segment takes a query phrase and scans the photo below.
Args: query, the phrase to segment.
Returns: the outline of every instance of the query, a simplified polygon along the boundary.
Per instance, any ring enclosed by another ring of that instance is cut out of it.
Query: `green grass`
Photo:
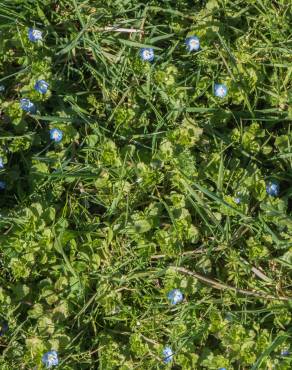
[[[143,370],[150,369],[214,369],[241,370],[292,369],[291,317],[292,305],[292,216],[291,45],[291,3],[286,0],[208,0],[154,0],[142,2],[135,0],[61,0],[2,0],[0,6],[0,84],[6,87],[0,94],[0,155],[5,165],[0,171],[0,181],[5,181],[6,189],[0,192],[0,321],[9,323],[9,329],[0,338],[0,369],[42,369],[42,355],[53,348],[59,352],[59,369]],[[18,100],[24,97],[31,99],[37,106],[37,114],[31,115],[21,111]],[[184,40],[191,35],[198,35],[201,47],[198,52],[188,53]],[[169,305],[167,293],[177,287],[183,292],[184,300],[178,305]],[[156,59],[151,63],[140,61],[139,52],[141,47],[153,47]],[[26,35],[31,26],[43,31],[43,42],[31,43]],[[225,83],[229,89],[225,99],[216,98],[213,93],[214,83]],[[270,197],[265,190],[269,180],[277,180],[280,185],[279,197]],[[49,92],[42,96],[32,88],[40,77],[50,84]],[[63,140],[57,145],[49,140],[49,130],[55,126],[63,131]],[[164,364],[162,350],[169,345],[175,354],[169,364]],[[136,29],[136,33],[120,32],[105,27]],[[288,356],[280,355],[285,348],[291,351]]]

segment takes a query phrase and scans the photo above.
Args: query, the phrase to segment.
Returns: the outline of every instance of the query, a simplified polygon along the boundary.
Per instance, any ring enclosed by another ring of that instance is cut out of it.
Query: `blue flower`
[[[60,130],[56,128],[54,128],[50,130],[50,138],[56,142],[60,142],[62,140],[63,136],[63,132]]]
[[[285,349],[282,349],[280,354],[282,354],[280,355],[284,357],[289,356],[290,353],[288,349],[287,348],[283,348]]]
[[[266,185],[266,190],[267,194],[271,196],[276,197],[279,195],[280,189],[279,183],[275,181],[269,181]]]
[[[198,51],[200,48],[200,42],[198,38],[199,37],[193,36],[191,36],[186,39],[186,43],[187,47],[190,52],[193,51]]]
[[[4,85],[0,85],[0,92],[6,91],[5,90],[5,86]]]
[[[170,363],[172,361],[173,357],[173,352],[171,348],[167,346],[167,347],[164,348],[163,353],[163,359],[164,363]]]
[[[226,370],[226,368],[220,368],[217,370]]]
[[[239,191],[237,191],[235,195],[234,201],[236,204],[240,204],[242,200],[242,193]]]
[[[0,181],[0,190],[4,190],[6,187],[6,182],[4,181]]]
[[[49,84],[44,80],[38,80],[35,85],[34,87],[36,91],[41,92],[39,93],[45,94],[48,90]]]
[[[25,111],[25,112],[34,113],[35,113],[36,109],[36,108],[33,102],[32,103],[29,99],[25,98],[22,98],[20,101],[20,103],[21,109]]]
[[[227,89],[226,85],[222,84],[215,84],[214,89],[214,93],[216,97],[223,98],[227,95]]]
[[[54,350],[52,350],[46,353],[42,356],[42,361],[44,365],[48,368],[51,368],[53,366],[57,366],[59,362],[58,357],[58,355],[56,351]]]
[[[182,302],[183,298],[183,296],[182,292],[178,289],[174,289],[170,291],[167,296],[171,304],[174,305],[178,303]]]
[[[0,169],[3,169],[4,167],[3,159],[0,157]]]
[[[3,336],[9,329],[8,323],[5,321],[4,321],[0,323],[0,336]]]
[[[154,50],[151,48],[142,48],[140,51],[140,56],[143,61],[147,61],[152,62],[154,59]]]
[[[36,29],[30,28],[28,32],[28,36],[30,41],[35,42],[40,41],[38,40],[42,40],[42,33],[41,31]]]

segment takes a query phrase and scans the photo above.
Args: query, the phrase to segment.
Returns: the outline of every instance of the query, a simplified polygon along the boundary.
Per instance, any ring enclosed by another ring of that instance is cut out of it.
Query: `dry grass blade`
[[[220,290],[230,290],[236,293],[254,297],[270,300],[292,301],[292,297],[276,296],[263,293],[241,289],[227,285],[223,283],[218,282],[212,279],[206,277],[197,273],[190,271],[182,267],[171,266],[177,272],[179,272],[187,275],[192,276],[201,281],[207,284],[212,286],[212,288]]]

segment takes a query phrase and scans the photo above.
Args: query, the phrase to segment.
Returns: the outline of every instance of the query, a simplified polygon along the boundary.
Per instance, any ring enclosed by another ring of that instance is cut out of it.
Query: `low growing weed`
[[[154,0],[142,2],[135,0],[61,0],[2,0],[0,7],[0,256],[0,370],[45,368],[120,370],[141,369],[207,369],[220,370],[292,369],[291,317],[292,216],[291,211],[292,178],[291,87],[291,3],[285,0],[207,0]]]

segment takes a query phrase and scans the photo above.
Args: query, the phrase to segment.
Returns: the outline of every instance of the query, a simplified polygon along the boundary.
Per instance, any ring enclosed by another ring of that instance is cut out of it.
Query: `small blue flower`
[[[164,363],[170,363],[172,361],[173,357],[173,352],[171,348],[167,346],[167,347],[164,348],[163,353],[163,359]]]
[[[63,137],[63,133],[60,129],[54,128],[50,130],[50,138],[56,142],[60,142],[61,141]]]
[[[3,159],[0,157],[0,169],[3,169],[4,167]]]
[[[44,80],[38,80],[35,85],[34,87],[36,91],[41,92],[39,93],[45,94],[48,90],[49,84]]]
[[[6,182],[4,181],[0,181],[0,190],[4,190],[6,187]]]
[[[234,201],[236,204],[240,204],[242,200],[243,196],[242,192],[241,191],[237,191],[235,194]]]
[[[186,39],[186,43],[187,47],[190,52],[194,51],[198,51],[200,48],[200,42],[198,38],[199,37],[193,36],[191,36]]]
[[[290,353],[288,349],[287,348],[283,348],[285,349],[282,349],[280,355],[281,353],[281,356],[285,357],[290,355]]]
[[[170,291],[167,296],[171,304],[174,305],[179,303],[183,301],[183,296],[182,292],[178,289],[174,289]]]
[[[32,103],[29,99],[25,98],[22,98],[20,101],[20,103],[21,109],[25,111],[25,112],[34,113],[35,113],[36,109],[36,108],[33,102]]]
[[[226,97],[227,93],[227,89],[226,85],[222,84],[215,84],[214,89],[214,93],[216,97],[222,98]]]
[[[59,362],[58,357],[58,355],[56,351],[54,350],[52,350],[46,353],[42,356],[42,361],[46,368],[51,368],[53,366],[57,366]]]
[[[5,90],[5,86],[4,85],[0,85],[0,92],[6,91]]]
[[[4,321],[0,323],[0,336],[3,336],[9,329],[8,323],[5,321]]]
[[[220,368],[217,370],[226,370],[226,368]]]
[[[143,61],[147,61],[152,62],[154,59],[154,50],[151,48],[142,48],[140,51],[140,56]]]
[[[280,189],[279,183],[275,181],[269,181],[266,185],[266,190],[267,194],[271,196],[276,197],[279,195]]]
[[[28,36],[30,41],[34,42],[41,41],[42,39],[42,33],[41,31],[36,29],[30,28],[28,32]]]

